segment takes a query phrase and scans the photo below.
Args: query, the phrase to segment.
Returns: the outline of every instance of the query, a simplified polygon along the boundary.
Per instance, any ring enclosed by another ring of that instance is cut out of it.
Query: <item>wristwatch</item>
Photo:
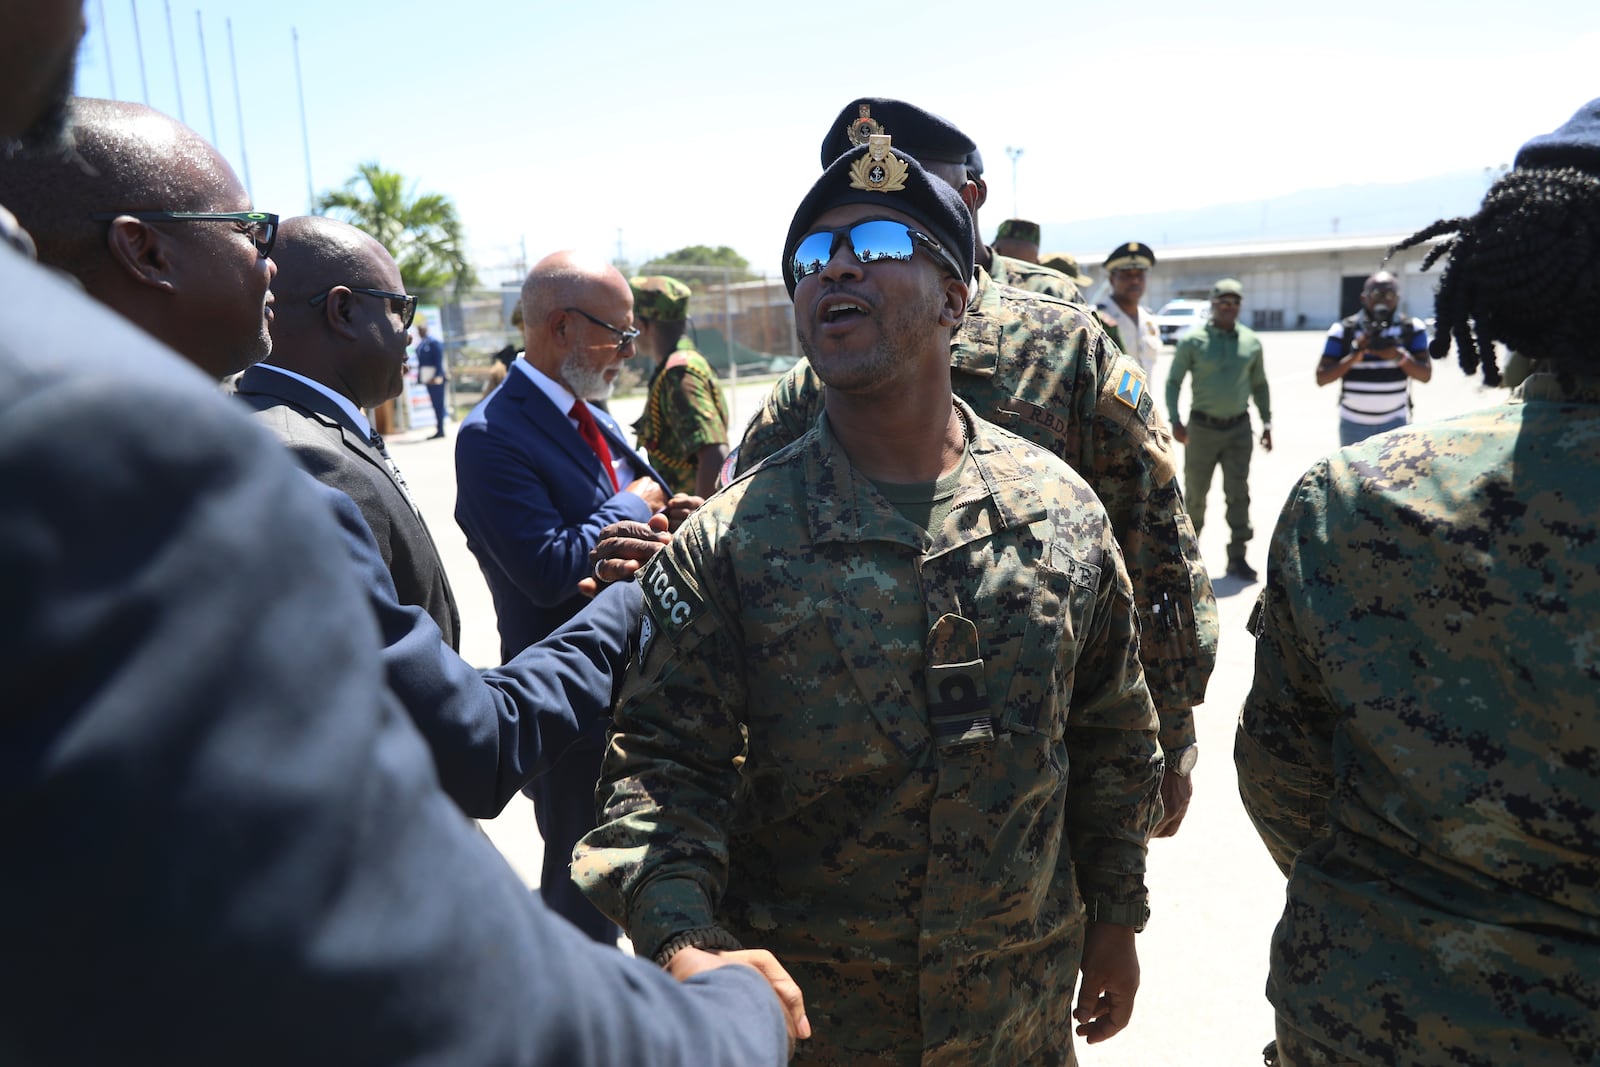
[[[1186,777],[1193,771],[1198,759],[1198,746],[1195,742],[1182,748],[1167,752],[1166,757],[1166,767],[1168,771],[1182,777]]]

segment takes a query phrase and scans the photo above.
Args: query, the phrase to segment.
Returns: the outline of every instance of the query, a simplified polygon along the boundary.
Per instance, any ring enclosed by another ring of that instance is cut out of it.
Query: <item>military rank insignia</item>
[[[872,134],[868,141],[868,153],[851,165],[851,188],[887,193],[906,189],[905,181],[909,174],[909,165],[890,152],[890,136],[885,134]]]
[[[851,144],[855,146],[861,146],[869,143],[869,138],[874,135],[886,134],[887,132],[878,122],[871,117],[870,105],[859,104],[859,117],[847,125],[847,136]]]
[[[1145,391],[1146,384],[1142,376],[1131,370],[1124,370],[1115,394],[1116,398],[1127,406],[1137,411]]]

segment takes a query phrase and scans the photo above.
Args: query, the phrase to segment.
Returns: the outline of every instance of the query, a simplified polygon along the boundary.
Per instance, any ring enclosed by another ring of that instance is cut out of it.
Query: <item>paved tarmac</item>
[[[1083,1067],[1201,1067],[1260,1064],[1260,1049],[1272,1037],[1273,1015],[1263,993],[1269,939],[1283,906],[1283,882],[1239,803],[1231,758],[1233,729],[1253,671],[1254,643],[1244,626],[1259,587],[1223,577],[1227,541],[1219,474],[1210,499],[1210,524],[1201,536],[1201,549],[1212,570],[1221,623],[1219,660],[1197,718],[1201,757],[1195,775],[1195,800],[1178,836],[1151,843],[1148,879],[1153,917],[1139,941],[1143,982],[1130,1028],[1107,1043],[1078,1049]],[[1317,388],[1313,374],[1324,336],[1320,331],[1263,334],[1272,397],[1276,447],[1270,455],[1256,449],[1251,470],[1251,515],[1256,534],[1248,559],[1264,575],[1268,545],[1278,512],[1297,479],[1315,460],[1337,448],[1337,387]],[[464,657],[482,667],[499,663],[492,601],[452,514],[454,504],[453,425],[443,441],[405,434],[390,438],[391,452],[404,471],[439,545],[462,613]],[[1443,418],[1502,401],[1503,391],[1484,389],[1452,363],[1437,366],[1432,383],[1414,387],[1417,422]],[[518,797],[499,818],[482,825],[529,885],[537,883],[541,850],[530,803]],[[732,420],[741,429],[758,407],[771,382],[743,383],[731,398]],[[625,429],[642,409],[643,396],[617,397],[609,406]],[[1162,408],[1170,348],[1151,385]]]

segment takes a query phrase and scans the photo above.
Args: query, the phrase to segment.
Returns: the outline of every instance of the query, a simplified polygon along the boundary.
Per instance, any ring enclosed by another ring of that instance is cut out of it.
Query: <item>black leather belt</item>
[[[1235,416],[1224,418],[1218,418],[1199,411],[1192,410],[1190,414],[1191,423],[1215,429],[1228,429],[1247,421],[1249,417],[1248,411]]]

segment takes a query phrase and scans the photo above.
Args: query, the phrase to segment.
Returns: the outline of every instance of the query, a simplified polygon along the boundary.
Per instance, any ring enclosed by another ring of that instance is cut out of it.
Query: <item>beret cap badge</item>
[[[909,167],[905,162],[889,152],[891,137],[886,134],[871,134],[867,142],[869,151],[850,167],[851,188],[886,193],[905,190]]]
[[[861,146],[869,143],[869,138],[873,135],[883,134],[887,132],[878,122],[871,117],[870,105],[864,103],[859,105],[859,113],[858,118],[848,124],[846,130],[849,141],[852,145]]]

